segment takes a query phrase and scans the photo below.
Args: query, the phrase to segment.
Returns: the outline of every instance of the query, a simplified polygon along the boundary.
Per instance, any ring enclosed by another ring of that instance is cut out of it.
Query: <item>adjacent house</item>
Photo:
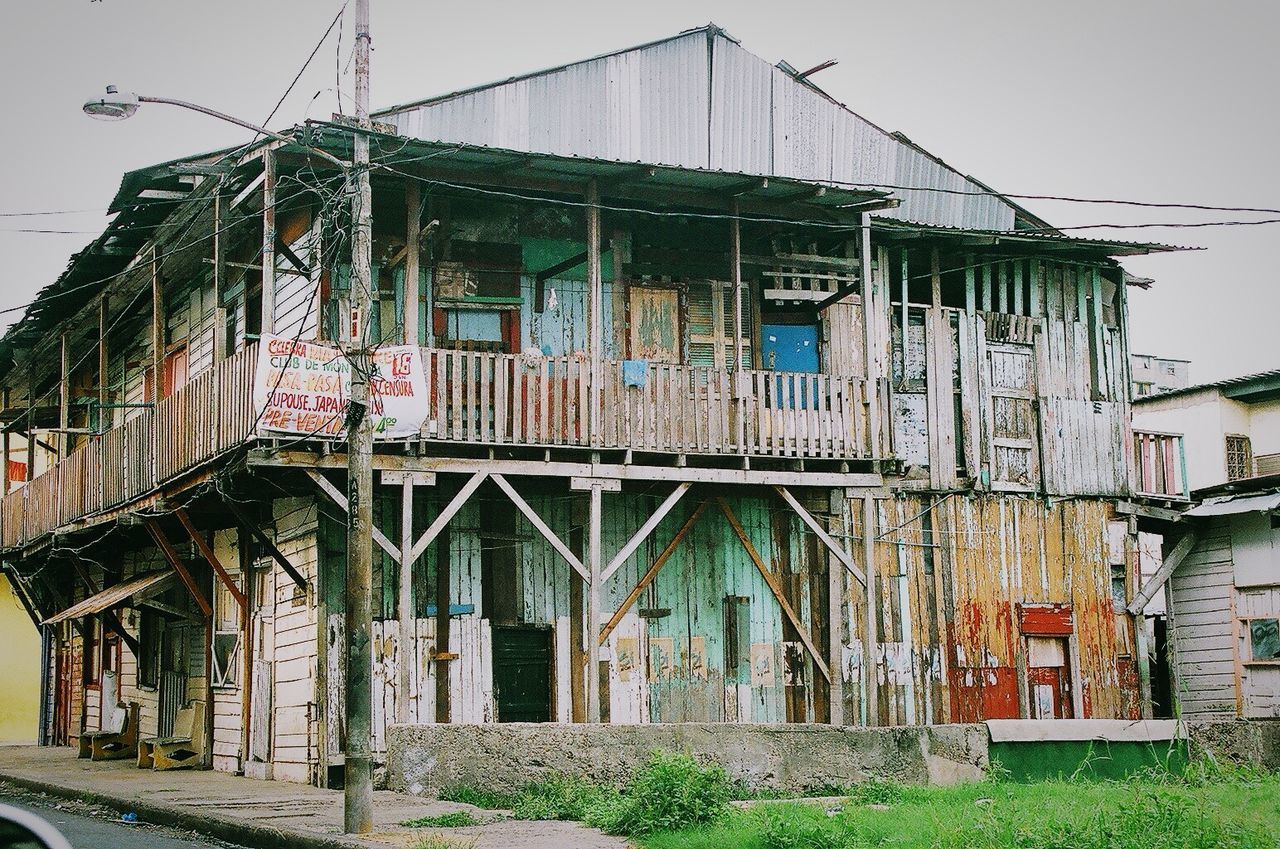
[[[1189,371],[1190,361],[1143,354],[1131,354],[1130,361],[1132,393],[1135,398],[1139,398],[1185,388],[1190,385]]]
[[[211,766],[250,775],[326,784],[342,767],[346,500],[342,343],[364,322],[382,344],[375,387],[374,751],[383,752],[388,723],[679,722],[926,724],[1008,717],[1142,717],[1148,671],[1130,603],[1139,581],[1129,464],[1131,458],[1126,276],[1116,259],[1169,247],[1067,237],[907,140],[869,123],[786,66],[772,66],[713,25],[668,39],[382,112],[372,139],[375,311],[363,316],[351,306],[349,198],[341,174],[313,151],[346,155],[354,131],[348,121],[313,121],[278,139],[176,160],[125,174],[109,224],[0,341],[6,427],[38,455],[0,506],[0,546],[15,588],[39,615],[48,648],[46,743],[69,744],[121,704],[137,705],[143,735],[171,732],[183,706],[200,703]]]

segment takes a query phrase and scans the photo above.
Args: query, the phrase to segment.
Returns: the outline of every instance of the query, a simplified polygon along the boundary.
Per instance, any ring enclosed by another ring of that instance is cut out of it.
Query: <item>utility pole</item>
[[[369,97],[370,36],[369,31],[369,0],[355,0],[355,105],[358,128],[355,133],[351,173],[357,185],[353,199],[352,298],[358,320],[348,346],[348,360],[351,368],[350,395],[347,413],[348,453],[348,511],[345,609],[346,659],[344,792],[344,831],[353,835],[372,832],[371,714],[372,694],[371,620],[372,546],[372,428],[368,414],[369,379],[373,366],[368,334],[373,303],[371,287],[371,192],[369,171]]]

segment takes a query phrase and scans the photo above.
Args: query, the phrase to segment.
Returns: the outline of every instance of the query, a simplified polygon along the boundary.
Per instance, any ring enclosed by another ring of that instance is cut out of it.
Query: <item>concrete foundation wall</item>
[[[733,779],[752,787],[802,792],[826,786],[846,786],[874,777],[912,784],[946,784],[983,779],[987,768],[988,734],[980,724],[879,728],[837,728],[819,725],[680,724],[608,725],[534,724],[394,726],[388,731],[388,789],[429,796],[448,786],[477,785],[508,792],[556,773],[582,776],[600,783],[624,784],[654,749],[685,752],[703,761],[721,764]]]

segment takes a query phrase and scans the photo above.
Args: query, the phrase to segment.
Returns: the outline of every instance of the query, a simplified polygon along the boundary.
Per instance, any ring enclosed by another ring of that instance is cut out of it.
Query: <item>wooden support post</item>
[[[620,605],[609,621],[599,633],[598,644],[603,645],[610,635],[646,588],[656,577],[663,566],[698,520],[709,504],[702,500],[698,505]]]
[[[98,407],[95,425],[97,432],[102,433],[110,429],[105,419],[107,412],[106,404],[110,403],[109,382],[108,314],[109,310],[109,297],[105,293],[98,299],[98,376],[97,397]]]
[[[844,675],[843,657],[844,643],[843,637],[844,599],[847,583],[844,570],[835,565],[840,560],[833,555],[827,558],[828,584],[828,663],[833,671],[828,692],[828,721],[833,726],[845,726],[843,691]],[[843,489],[832,489],[829,498],[829,510],[832,516],[832,529],[835,534],[842,535],[846,527],[847,505]]]
[[[603,292],[600,241],[601,229],[598,182],[593,178],[589,181],[587,191],[587,257],[589,292],[588,344],[590,363],[590,400],[589,421],[590,443],[593,447],[600,445],[601,436],[600,425],[602,388],[602,296]]]
[[[268,147],[263,153],[264,180],[263,185],[263,236],[261,261],[262,269],[261,308],[261,333],[265,334],[274,332],[275,294],[275,245],[277,232],[276,221],[276,207],[277,164],[274,151]],[[368,315],[359,317],[363,323],[367,323]]]
[[[580,560],[521,496],[501,474],[489,475],[493,480],[513,502],[517,508],[562,558],[587,581],[591,582],[592,576]],[[593,488],[599,484],[593,483]]]
[[[146,518],[145,522],[148,530],[167,561],[177,574],[192,596],[205,618],[211,617],[212,609],[209,600],[205,597],[198,584],[160,528],[157,520],[153,518]]]
[[[247,601],[244,594],[232,579],[202,535],[197,530],[184,509],[179,507],[175,509],[174,514],[202,556],[211,567],[216,577],[221,580],[242,611],[246,607]]]
[[[600,628],[601,578],[601,560],[602,488],[600,482],[593,482],[590,489],[590,497],[588,523],[588,557],[589,561],[588,594],[588,634],[597,634]],[[591,723],[601,722],[600,665],[600,641],[588,639],[587,652],[587,720]]]
[[[601,584],[608,582],[650,535],[693,485],[688,482],[679,484],[676,488],[609,562],[601,574]]]
[[[1198,541],[1198,534],[1193,530],[1188,530],[1166,557],[1158,570],[1142,587],[1128,607],[1127,612],[1133,615],[1140,615],[1151,600],[1180,564],[1191,552]]]
[[[240,527],[252,535],[298,587],[305,590],[309,587],[306,580],[302,575],[290,562],[275,544],[273,540],[247,515],[239,505],[229,498],[224,498],[223,503],[236,519]]]
[[[412,597],[412,570],[414,483],[411,475],[404,475],[402,479],[401,532],[399,556],[400,565],[397,609],[399,641],[396,713],[397,721],[402,724],[410,722],[410,704],[411,668],[416,662],[414,639],[416,618]],[[448,600],[438,600],[438,606],[448,610]]]
[[[237,531],[237,546],[240,570],[244,585],[245,605],[241,612],[242,647],[241,652],[242,671],[241,702],[240,767],[242,772],[249,758],[250,742],[250,719],[252,711],[253,633],[253,610],[258,601],[254,596],[253,566],[255,558],[250,546],[249,533],[241,526]],[[317,627],[321,646],[325,643],[326,619],[322,616]],[[321,659],[321,669],[325,668]]]
[[[868,212],[860,215],[860,258],[861,290],[865,352],[866,400],[869,446],[873,458],[880,458],[882,454],[880,431],[880,381],[883,376],[880,372],[876,329],[877,325],[879,297],[873,284],[871,229],[871,218]]]
[[[743,305],[742,254],[739,199],[736,195],[732,200],[731,237],[731,269],[733,292],[733,364],[730,372],[733,390],[734,406],[736,411],[734,432],[737,448],[740,453],[746,454],[746,384],[747,378],[743,366]],[[716,292],[716,302],[720,303],[720,295]]]
[[[829,667],[816,646],[809,630],[802,622],[783,592],[780,584],[764,562],[725,498],[717,497],[716,501],[745,550],[774,596],[783,612],[800,637],[815,665],[829,684],[832,677]]]
[[[152,305],[151,330],[152,380],[152,396],[149,400],[155,404],[163,397],[164,375],[164,355],[165,337],[163,292],[156,249],[153,244],[151,255],[151,283]]]
[[[0,488],[0,498],[9,494],[11,490],[11,482],[9,465],[11,453],[10,433],[5,429],[0,437],[2,446],[3,456],[0,460],[0,480],[2,480],[2,488]],[[10,404],[10,390],[7,386],[0,390],[0,410],[7,410]]]
[[[421,204],[420,185],[416,179],[408,179],[406,186],[406,214],[407,218],[404,296],[404,320],[405,344],[416,346],[421,344],[419,326],[420,288],[419,276],[421,243]]]
[[[70,353],[68,341],[68,334],[64,331],[60,336],[60,373],[59,396],[59,425],[60,431],[57,442],[59,458],[65,458],[70,452],[71,436],[69,432],[70,422],[69,410],[71,398],[70,393],[71,376]]]
[[[314,469],[305,469],[307,474],[317,486],[324,493],[345,513],[349,512],[349,499],[319,471]],[[398,564],[401,560],[401,550],[376,525],[371,527],[373,540]]]
[[[876,658],[878,652],[877,601],[877,570],[875,560],[875,544],[877,523],[875,517],[876,504],[873,494],[865,493],[862,500],[863,520],[863,556],[866,579],[865,586],[865,625],[863,639],[864,696],[865,726],[879,726],[878,695],[878,672]]]
[[[213,193],[212,248],[213,269],[212,278],[214,303],[213,348],[213,357],[216,364],[227,357],[227,348],[225,292],[227,283],[226,278],[226,246],[227,240],[224,232],[227,226],[226,219],[226,204],[222,194],[222,186],[220,181]]]

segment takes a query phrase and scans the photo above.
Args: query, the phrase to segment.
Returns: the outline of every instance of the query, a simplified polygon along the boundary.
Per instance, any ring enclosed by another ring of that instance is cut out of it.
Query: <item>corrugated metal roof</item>
[[[663,40],[381,112],[376,117],[395,126],[402,135],[433,141],[460,142],[551,154],[746,173],[821,182],[917,186],[967,192],[899,191],[903,206],[882,215],[948,226],[995,230],[1013,230],[1015,208],[899,134],[888,133],[817,88],[742,48],[720,28],[710,25]]]
[[[1128,256],[1177,251],[1198,250],[1203,248],[1178,246],[1157,243],[1086,238],[1074,236],[1058,232],[1038,232],[1023,230],[1010,231],[969,228],[948,227],[917,220],[876,221],[873,226],[879,232],[889,234],[899,231],[905,235],[913,235],[921,231],[945,237],[972,241],[976,238],[989,237],[993,243],[1020,244],[1047,246],[1060,246],[1066,249],[1092,250],[1107,256]],[[877,213],[878,218],[896,210]]]

